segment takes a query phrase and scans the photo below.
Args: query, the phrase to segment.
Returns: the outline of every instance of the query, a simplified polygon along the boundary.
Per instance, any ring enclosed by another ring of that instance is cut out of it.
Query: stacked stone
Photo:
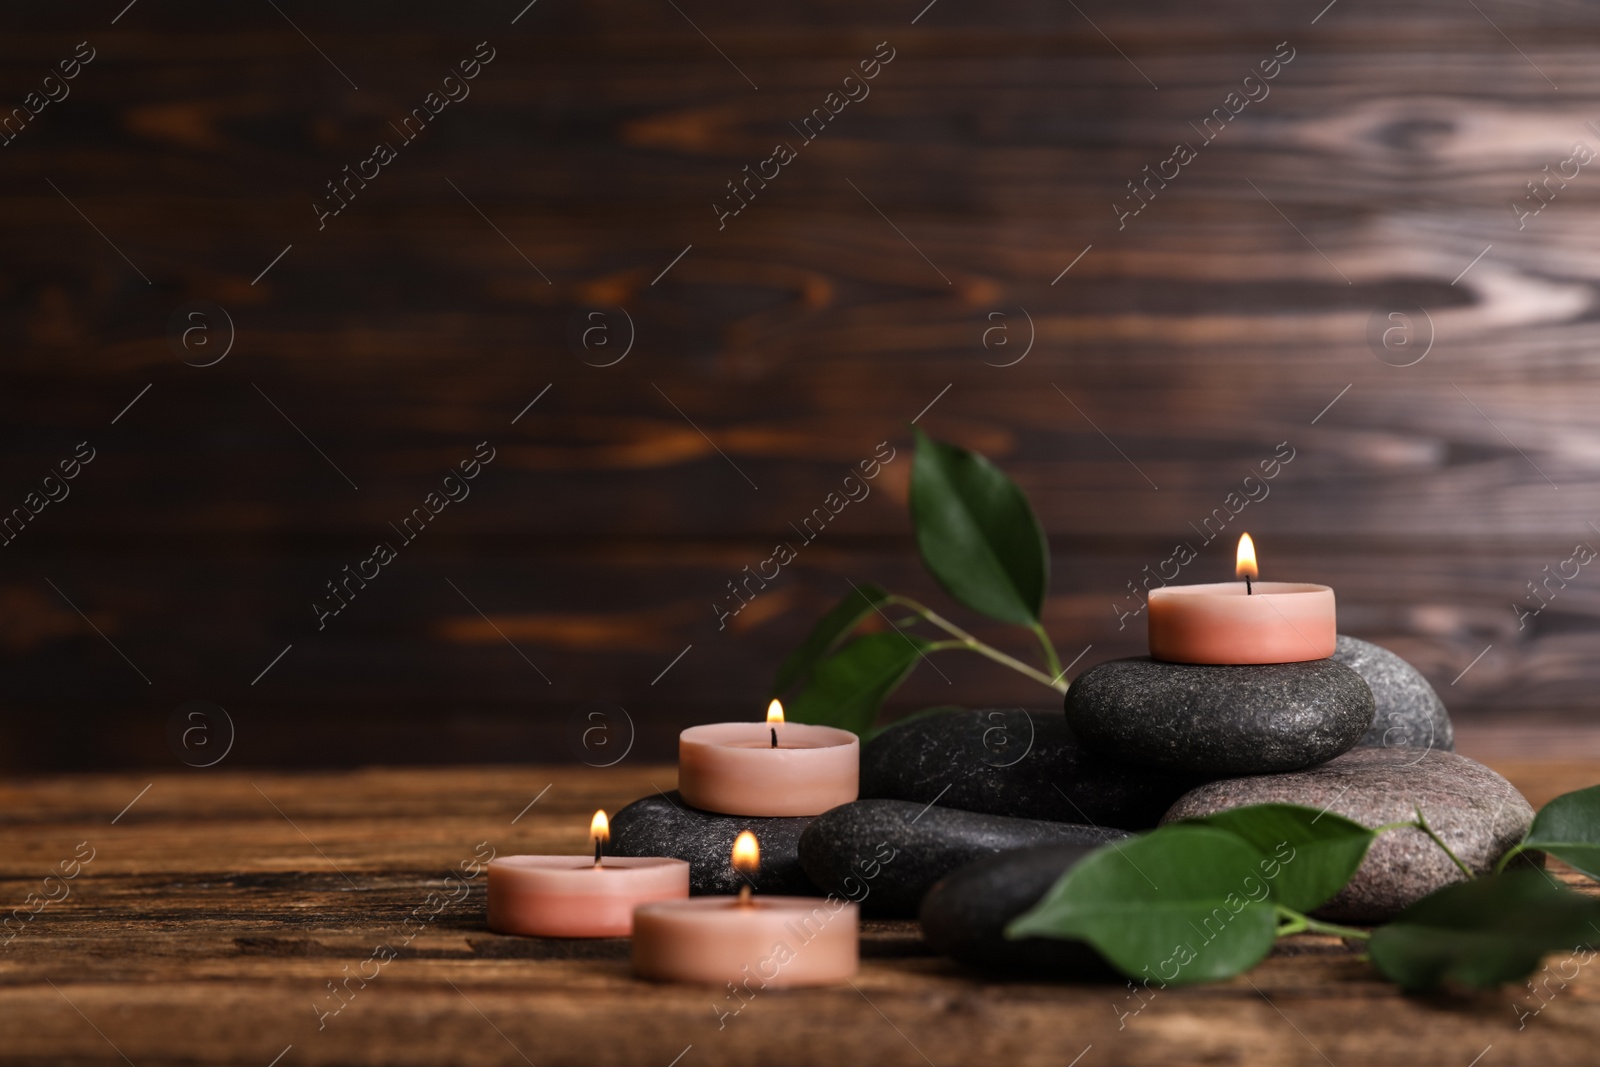
[[[1167,663],[1143,657],[1101,663],[1071,685],[1063,714],[1011,709],[953,710],[914,717],[880,733],[861,749],[860,799],[810,818],[753,818],[696,810],[674,792],[640,799],[612,819],[614,854],[675,856],[690,861],[693,894],[734,893],[743,882],[726,860],[741,829],[755,830],[763,851],[756,891],[846,896],[873,917],[920,917],[930,945],[967,964],[1012,973],[1102,975],[1104,966],[1087,946],[1065,941],[1003,939],[1005,924],[1032,906],[1067,869],[1097,848],[1164,823],[1259,803],[1289,803],[1330,811],[1371,827],[1414,819],[1418,811],[1467,866],[1484,873],[1523,836],[1535,813],[1510,783],[1475,761],[1455,755],[1450,719],[1440,698],[1421,673],[1394,653],[1342,635],[1331,658],[1294,663],[1232,666]],[[1333,921],[1376,924],[1462,874],[1421,830],[1397,829],[1379,836],[1351,883],[1315,914]]]
[[[1165,823],[1260,803],[1289,803],[1333,812],[1369,827],[1415,819],[1419,811],[1458,857],[1476,873],[1486,873],[1525,833],[1535,812],[1511,784],[1485,766],[1455,754],[1451,724],[1443,703],[1422,674],[1400,657],[1378,646],[1340,635],[1332,658],[1290,664],[1223,666],[1164,663],[1145,657],[1107,662],[1087,671],[1068,690],[1063,727],[1078,745],[1071,767],[1081,788],[1089,765],[1102,780],[1111,766],[1129,768],[1120,773],[1164,774],[1172,802],[1158,821]],[[955,872],[932,889],[920,908],[924,931],[934,947],[978,968],[1093,976],[1103,965],[1083,944],[1042,940],[1006,941],[1002,932],[1008,921],[1030,908],[1057,879],[1090,850],[1059,846],[1007,851]],[[1397,829],[1380,834],[1350,884],[1315,913],[1320,918],[1351,923],[1384,922],[1418,899],[1462,877],[1454,862],[1419,829]]]
[[[862,750],[862,800],[827,812],[800,835],[799,861],[816,886],[831,891],[851,878],[867,888],[866,910],[879,915],[920,914],[930,944],[969,964],[1008,971],[1095,975],[1101,968],[1093,953],[1069,942],[1006,941],[1000,931],[1084,855],[1130,831],[1256,803],[1290,803],[1334,812],[1370,827],[1416,818],[1417,810],[1472,870],[1485,873],[1523,835],[1535,813],[1514,787],[1485,766],[1455,754],[1451,723],[1443,703],[1422,674],[1398,656],[1375,645],[1340,635],[1332,658],[1298,663],[1237,666],[1166,664],[1146,657],[1100,663],[1073,682],[1062,715],[1007,709],[945,712],[916,718],[884,731]],[[1450,859],[1419,830],[1399,829],[1380,835],[1350,885],[1316,912],[1321,919],[1357,923],[1384,922],[1412,902],[1462,876]],[[896,851],[891,863],[871,864],[886,845]]]

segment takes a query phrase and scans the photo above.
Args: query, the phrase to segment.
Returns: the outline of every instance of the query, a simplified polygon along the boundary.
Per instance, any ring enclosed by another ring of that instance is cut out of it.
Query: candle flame
[[[783,706],[779,700],[774,699],[770,702],[767,712],[766,721],[769,723],[781,723],[785,722]]]
[[[748,877],[752,877],[759,872],[760,852],[758,840],[752,832],[745,830],[739,834],[732,848],[731,861],[735,870]]]
[[[597,810],[591,821],[590,834],[591,840],[598,842],[609,842],[609,822],[605,810]]]
[[[1243,533],[1240,538],[1237,551],[1236,572],[1236,578],[1243,578],[1247,575],[1251,578],[1259,578],[1259,573],[1254,544],[1251,536],[1247,533]]]

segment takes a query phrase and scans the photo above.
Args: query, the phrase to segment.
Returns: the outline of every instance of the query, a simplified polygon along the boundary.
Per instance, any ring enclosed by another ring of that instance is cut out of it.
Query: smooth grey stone
[[[1382,647],[1340,634],[1332,659],[1359,673],[1373,692],[1376,707],[1372,724],[1358,743],[1359,747],[1454,750],[1452,724],[1444,704],[1424,675],[1400,656]]]
[[[1173,801],[1205,778],[1133,766],[1085,751],[1059,712],[1012,709],[955,710],[921,716],[893,725],[862,747],[860,797],[904,800],[981,813],[1137,830],[1153,827]]]
[[[1187,772],[1207,779],[1293,771],[1321,764],[1352,748],[1373,722],[1373,692],[1354,670],[1328,659],[1282,664],[1223,666],[1176,664],[1140,657],[1105,662],[1087,671],[1072,684],[1065,701],[1067,723],[1085,745],[1126,761]]]
[[[1482,764],[1458,755],[1440,751],[1358,748],[1319,767],[1296,773],[1241,778],[1204,784],[1181,799],[1162,821],[1169,822],[1253,804],[1289,803],[1332,812],[1371,828],[1415,818],[1419,807],[1431,827],[1475,874],[1488,873],[1501,856],[1521,840],[1534,818],[1534,810],[1512,784]],[[1330,920],[1361,923],[1386,922],[1415,900],[1465,877],[1439,846],[1418,828],[1400,828],[1379,834],[1351,882],[1315,914]],[[1542,864],[1542,855],[1529,860]]]
[[[1115,971],[1088,945],[1080,941],[1037,937],[1011,941],[1004,937],[1004,926],[1038,902],[1064,873],[1095,849],[1091,845],[1055,844],[1005,852],[961,867],[936,884],[924,899],[919,919],[929,946],[969,967],[1007,975],[1105,979],[1115,977]]]
[[[940,877],[973,860],[1005,850],[1047,843],[1073,843],[1093,846],[1130,837],[1126,832],[1090,826],[981,814],[899,800],[869,799],[838,806],[818,817],[801,836],[799,850],[803,870],[820,890],[841,895],[862,905],[863,912],[881,917],[915,917],[924,895]]]
[[[749,882],[756,892],[818,895],[801,866],[798,853],[799,838],[814,817],[778,818],[748,817],[711,813],[688,807],[677,791],[639,799],[611,816],[609,854],[620,856],[677,858],[690,862],[690,895],[736,894],[747,881],[731,867],[731,848],[740,831],[749,830],[756,835],[760,848],[760,869]]]

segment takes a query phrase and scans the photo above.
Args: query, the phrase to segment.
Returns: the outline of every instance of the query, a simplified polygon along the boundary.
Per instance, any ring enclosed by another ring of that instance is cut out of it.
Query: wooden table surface
[[[1142,1009],[1121,986],[979,981],[925,949],[912,922],[867,923],[861,971],[853,986],[760,994],[719,1026],[716,991],[642,983],[629,976],[626,941],[566,942],[499,936],[485,929],[483,875],[463,898],[445,874],[476,855],[582,851],[590,813],[676,784],[670,766],[607,770],[536,767],[243,774],[46,776],[0,785],[0,898],[21,906],[30,892],[57,895],[0,952],[0,1063],[233,1064],[629,1064],[694,1067],[716,1064],[1082,1064],[1266,1063],[1311,1065],[1593,1063],[1600,986],[1585,972],[1518,1029],[1519,1010],[1540,1003],[1515,988],[1463,998],[1405,998],[1333,938],[1296,938],[1253,972],[1232,982],[1157,993]],[[1600,763],[1506,763],[1499,766],[1535,803],[1600,779]],[[42,879],[62,861],[89,855],[65,895]],[[341,1011],[329,988],[352,973]]]

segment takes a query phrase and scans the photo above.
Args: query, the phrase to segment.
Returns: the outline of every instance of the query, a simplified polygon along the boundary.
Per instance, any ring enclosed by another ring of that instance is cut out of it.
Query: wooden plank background
[[[1522,230],[1508,205],[1581,142],[1600,151],[1600,10],[1576,2],[1096,3],[539,3],[250,5],[101,0],[8,17],[0,103],[15,107],[85,40],[96,58],[0,151],[0,511],[16,506],[83,440],[97,458],[0,553],[0,649],[7,684],[0,768],[176,766],[165,732],[175,709],[196,698],[226,707],[236,730],[231,765],[578,759],[568,726],[594,707],[633,722],[633,759],[665,755],[684,723],[759,713],[773,667],[829,602],[863,579],[939,600],[913,558],[904,506],[911,422],[993,456],[1029,491],[1051,537],[1054,573],[1046,620],[1065,658],[1137,652],[1143,628],[1118,629],[1114,603],[1284,440],[1297,457],[1181,580],[1225,578],[1238,527],[1256,535],[1267,576],[1334,583],[1344,630],[1393,646],[1426,670],[1466,728],[1564,727],[1586,717],[1599,676],[1600,578],[1586,569],[1522,630],[1511,605],[1583,540],[1600,547],[1593,337],[1600,179],[1586,166]],[[485,439],[497,458],[380,577],[320,632],[310,604]],[[884,440],[899,457],[727,630],[718,632],[713,603]],[[495,55],[474,82],[319,232],[312,203],[485,40]],[[720,232],[712,204],[883,43],[895,54],[869,86]],[[1295,58],[1124,230],[1111,206],[1286,41]],[[1049,694],[978,660],[921,669],[894,711],[936,702],[1053,704]],[[227,309],[235,345],[214,367],[185,366],[168,323],[194,299]],[[1424,308],[1435,340],[1422,362],[1397,368],[1368,348],[1369,319],[1401,304]],[[634,343],[620,363],[570,342],[590,308],[626,308]]]
[[[1592,1065],[1600,1007],[1593,972],[1556,953],[1537,993],[1516,985],[1466,996],[1403,997],[1336,938],[1295,937],[1245,977],[1136,998],[1123,985],[984,980],[929,952],[912,921],[865,922],[856,986],[761,992],[735,1017],[716,990],[640,982],[630,977],[625,940],[579,942],[494,935],[484,926],[484,876],[464,890],[445,876],[476,855],[584,851],[589,813],[675,784],[673,767],[636,764],[605,773],[586,768],[487,767],[288,774],[272,771],[51,776],[0,784],[10,847],[0,857],[0,894],[19,907],[30,893],[55,895],[0,953],[0,1063],[183,1065],[423,1064],[729,1067],[868,1063],[922,1067],[992,1062],[1034,1067],[1158,1067],[1178,1063],[1387,1065],[1448,1064]],[[1594,781],[1594,763],[1498,764],[1535,804]],[[43,874],[95,850],[66,887],[40,884]],[[1594,884],[1558,864],[1557,875],[1591,892]],[[379,966],[368,962],[381,944],[397,957]]]

